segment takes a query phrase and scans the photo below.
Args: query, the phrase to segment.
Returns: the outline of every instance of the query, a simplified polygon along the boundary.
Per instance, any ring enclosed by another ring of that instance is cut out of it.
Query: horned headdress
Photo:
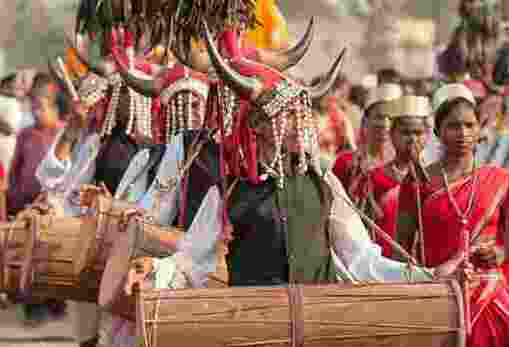
[[[274,172],[280,179],[279,184],[283,185],[284,173],[282,158],[283,150],[283,142],[287,129],[287,117],[292,116],[296,117],[296,121],[299,149],[300,147],[298,169],[301,174],[306,173],[308,166],[305,146],[306,134],[310,143],[317,143],[315,122],[312,120],[311,99],[322,96],[329,91],[341,69],[341,63],[345,53],[345,49],[340,53],[324,79],[317,85],[310,87],[304,86],[292,80],[276,69],[266,65],[248,60],[241,56],[235,57],[227,62],[220,54],[215,44],[207,24],[204,21],[205,37],[211,62],[219,76],[229,87],[242,97],[250,100],[251,106],[248,111],[248,126],[254,129],[264,122],[270,122],[276,139],[275,157],[269,165],[268,169]],[[256,165],[256,163],[251,163],[247,165]]]

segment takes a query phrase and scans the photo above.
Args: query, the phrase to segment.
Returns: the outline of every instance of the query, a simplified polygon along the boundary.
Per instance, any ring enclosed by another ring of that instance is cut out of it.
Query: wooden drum
[[[376,284],[355,286],[347,285],[328,285],[324,286],[302,285],[288,287],[236,287],[221,289],[151,290],[139,292],[137,326],[145,347],[164,347],[170,340],[173,345],[184,346],[233,347],[256,346],[298,346],[313,347],[410,346],[414,347],[445,346],[465,347],[465,337],[462,295],[458,283],[446,282],[411,284]]]
[[[56,217],[51,214],[29,209],[22,212],[14,223],[5,223],[2,227],[2,247],[0,267],[0,291],[4,291],[12,295],[22,294],[37,297],[49,297],[82,301],[97,301],[100,273],[90,272],[86,274],[86,282],[81,283],[76,259],[82,248],[81,240],[84,234],[95,234],[96,218],[86,218]]]

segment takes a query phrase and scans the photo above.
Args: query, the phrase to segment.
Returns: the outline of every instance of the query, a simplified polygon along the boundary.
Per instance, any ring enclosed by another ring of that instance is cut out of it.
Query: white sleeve
[[[330,218],[329,231],[331,238],[331,244],[333,251],[334,259],[339,272],[343,272],[347,270],[349,276],[358,281],[406,281],[408,277],[408,269],[407,264],[391,260],[382,256],[380,246],[372,242],[366,229],[359,216],[344,200],[350,201],[340,182],[330,170],[326,174],[325,179],[333,191],[334,199]],[[429,278],[421,269],[415,268],[413,275],[413,280],[429,280]]]
[[[177,254],[182,254],[192,262],[192,272],[188,274],[192,281],[194,286],[199,287],[203,286],[208,279],[208,275],[216,271],[217,261],[217,244],[223,224],[222,221],[222,198],[216,185],[209,189],[189,229],[185,234],[184,238],[179,242]]]
[[[5,101],[5,111],[4,109],[5,115],[4,120],[11,126],[15,133],[18,133],[23,115],[20,103],[14,98],[7,98]]]
[[[38,167],[35,175],[44,190],[54,190],[63,184],[67,173],[71,170],[72,164],[71,159],[64,160],[60,160],[56,157],[55,152],[56,147],[65,130],[64,128],[57,134],[56,138],[45,157],[41,162]]]
[[[85,138],[84,142],[77,146],[71,155],[71,159],[63,161],[58,160],[55,155],[55,148],[58,138],[57,139],[48,153],[39,166],[36,172],[36,176],[40,183],[44,191],[55,193],[56,198],[66,211],[66,214],[75,215],[81,214],[81,209],[76,202],[77,194],[76,193],[81,185],[91,183],[93,180],[95,172],[95,163],[100,147],[100,140],[98,134],[92,134]]]
[[[208,274],[216,272],[217,260],[217,243],[222,227],[222,199],[216,186],[212,186],[209,190],[202,203],[189,229],[185,234],[183,239],[179,241],[177,248],[177,252],[168,258],[157,261],[156,282],[160,286],[167,286],[175,288],[182,287],[182,283],[165,283],[175,281],[180,282],[179,278],[183,280],[182,274],[191,282],[192,287],[203,287],[206,283],[208,279]],[[172,276],[169,274],[174,272],[177,272]]]

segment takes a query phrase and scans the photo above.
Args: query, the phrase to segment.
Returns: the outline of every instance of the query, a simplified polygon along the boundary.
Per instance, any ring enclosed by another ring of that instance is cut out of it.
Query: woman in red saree
[[[394,84],[383,84],[370,92],[366,106],[364,122],[359,139],[359,148],[355,151],[347,151],[339,152],[333,168],[334,173],[342,183],[351,199],[363,210],[367,209],[366,204],[371,204],[374,200],[372,193],[373,188],[367,175],[369,170],[382,165],[387,161],[392,159],[394,151],[390,142],[389,132],[390,126],[390,115],[387,111],[387,105],[393,100],[398,99],[402,94],[401,86]]]
[[[436,267],[435,275],[439,278],[453,275],[460,276],[467,288],[468,308],[471,330],[468,340],[469,347],[507,347],[509,340],[509,291],[504,272],[507,250],[509,198],[509,170],[488,166],[478,167],[475,162],[474,150],[481,134],[473,95],[464,85],[450,84],[439,89],[434,95],[435,129],[444,147],[443,158],[428,167],[429,181],[415,185],[409,178],[402,184],[400,194],[397,239],[406,249],[415,251],[426,266]],[[422,227],[419,227],[419,213],[422,217]],[[467,256],[463,258],[463,250],[468,250]]]
[[[376,218],[377,225],[394,239],[396,232],[396,225],[400,185],[409,172],[410,164],[414,161],[420,160],[421,153],[426,141],[427,133],[429,128],[428,119],[431,112],[428,97],[404,96],[393,102],[394,110],[392,114],[392,119],[390,135],[396,154],[394,160],[381,167],[371,170],[369,174],[373,187],[374,196],[380,210]],[[372,239],[382,247],[382,254],[386,257],[392,257],[392,246],[379,236],[372,232]]]

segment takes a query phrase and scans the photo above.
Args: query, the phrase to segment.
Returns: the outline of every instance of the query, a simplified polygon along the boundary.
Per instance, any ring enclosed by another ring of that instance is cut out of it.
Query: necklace
[[[472,183],[466,210],[462,212],[457,203],[457,202],[452,195],[449,184],[446,172],[441,164],[441,171],[445,187],[447,192],[448,198],[455,211],[456,215],[460,218],[460,221],[464,229],[468,224],[468,220],[472,212],[473,208],[473,204],[476,193],[476,188],[478,181],[478,177],[475,173],[475,164],[473,164],[472,172],[473,178],[473,183]]]
[[[468,220],[473,210],[473,203],[476,190],[478,183],[478,177],[475,173],[475,160],[472,166],[473,183],[472,181],[471,190],[465,213],[461,212],[457,203],[450,191],[446,172],[441,164],[441,169],[449,200],[453,206],[456,213],[460,220],[462,226],[460,238],[461,240],[461,244],[460,248],[463,254],[463,266],[468,267],[471,265],[469,257],[470,241],[470,235],[467,231]],[[467,299],[465,303],[465,311],[466,323],[465,323],[467,334],[469,334],[471,330],[471,324],[470,319],[471,313],[470,306]],[[469,288],[467,279],[464,282],[464,288],[465,296],[468,297]]]

